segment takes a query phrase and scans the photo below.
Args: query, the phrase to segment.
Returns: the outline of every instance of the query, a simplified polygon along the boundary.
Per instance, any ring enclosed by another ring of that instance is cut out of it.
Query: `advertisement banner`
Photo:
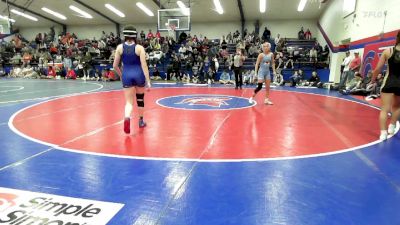
[[[106,202],[75,198],[25,191],[0,187],[0,225],[27,225],[85,225],[105,225],[121,210],[124,205],[117,203]]]
[[[395,43],[395,39],[390,41],[385,41],[377,43],[366,45],[365,44],[364,51],[364,56],[362,66],[362,75],[365,76],[368,72],[369,71],[375,69],[381,55],[383,51],[387,48],[393,47]],[[383,70],[383,71],[386,70],[386,64]]]

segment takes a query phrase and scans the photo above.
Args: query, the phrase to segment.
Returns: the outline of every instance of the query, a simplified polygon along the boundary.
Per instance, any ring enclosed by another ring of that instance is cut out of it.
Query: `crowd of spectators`
[[[178,37],[162,36],[160,32],[153,33],[151,29],[147,33],[142,30],[138,36],[138,43],[144,46],[149,67],[152,72],[152,80],[174,80],[180,82],[209,83],[218,82],[228,84],[235,83],[232,78],[233,74],[235,53],[238,48],[250,66],[261,51],[261,45],[265,40],[275,44],[274,52],[276,61],[277,69],[294,68],[294,64],[306,58],[313,62],[328,60],[329,50],[327,46],[323,49],[316,40],[313,49],[296,49],[296,47],[288,46],[286,40],[279,35],[272,39],[270,29],[266,28],[260,37],[255,31],[249,33],[246,28],[242,34],[237,30],[219,39],[210,40],[205,36],[199,36],[184,32],[180,32]],[[72,33],[67,33],[56,36],[53,27],[49,33],[37,34],[34,40],[28,41],[20,35],[15,35],[11,42],[0,42],[1,63],[0,76],[4,70],[4,64],[13,64],[13,69],[9,75],[13,77],[38,78],[47,78],[97,80],[118,80],[119,78],[112,70],[108,69],[113,59],[116,46],[122,42],[118,35],[111,32],[108,34],[103,31],[100,39],[79,39],[79,35]],[[254,68],[241,70],[241,75],[244,84],[250,84],[255,83]],[[311,39],[311,34],[303,36]]]
[[[380,96],[380,90],[383,82],[384,76],[380,73],[377,78],[377,82],[372,83],[371,81],[372,75],[372,71],[370,71],[364,76],[360,73],[361,67],[361,57],[359,56],[359,52],[354,52],[352,57],[351,52],[346,52],[346,56],[343,60],[341,67],[341,72],[340,82],[337,88],[339,92],[345,95],[351,94],[352,95],[356,95],[367,96],[367,98],[372,99],[376,98]]]
[[[111,32],[107,34],[104,32],[99,40],[80,39],[76,34],[72,33],[61,34],[56,36],[53,28],[51,28],[49,33],[41,33],[37,34],[34,40],[28,41],[19,34],[15,35],[9,43],[3,40],[0,44],[1,62],[1,66],[4,70],[5,65],[12,65],[13,69],[9,75],[13,77],[38,78],[63,78],[74,79],[79,78],[93,80],[97,80],[101,79],[108,80],[112,80],[117,79],[114,74],[105,68],[100,71],[95,69],[95,63],[104,63],[108,64],[113,58],[113,53],[116,47],[121,41],[119,37]]]
[[[288,82],[291,87],[300,85],[305,86],[321,87],[322,83],[315,69],[307,80],[300,66],[295,69],[295,64],[308,63],[316,67],[317,63],[324,62],[328,64],[330,52],[328,46],[323,47],[313,38],[309,28],[305,32],[303,27],[299,30],[297,40],[311,41],[313,45],[309,48],[288,44],[291,39],[283,38],[278,33],[274,39],[270,30],[266,27],[260,36],[254,31],[249,33],[246,28],[242,34],[238,30],[231,32],[219,39],[210,40],[205,36],[181,32],[178,37],[167,36],[163,37],[160,32],[153,33],[150,29],[146,34],[142,29],[138,37],[138,43],[144,46],[149,66],[152,72],[151,80],[172,80],[177,82],[210,83],[218,83],[232,85],[236,84],[234,73],[235,67],[234,62],[235,54],[239,51],[244,60],[240,62],[240,67],[245,62],[249,62],[248,67],[240,71],[240,81],[245,85],[255,84],[257,77],[254,70],[254,62],[261,50],[262,43],[267,41],[273,44],[273,49],[277,74],[273,75],[273,85],[281,86]],[[0,76],[6,76],[23,78],[72,79],[114,81],[120,79],[110,66],[113,60],[116,47],[122,41],[119,36],[111,32],[107,34],[103,31],[100,39],[80,39],[76,33],[68,33],[56,35],[52,27],[49,33],[38,33],[33,40],[29,41],[19,34],[15,35],[9,43],[1,39],[0,46]],[[342,65],[342,74],[337,89],[343,94],[351,94],[369,96],[368,98],[374,98],[379,97],[379,90],[383,80],[382,73],[378,77],[378,82],[370,84],[371,72],[364,77],[360,74],[361,60],[358,51],[351,55],[348,51]],[[283,69],[291,69],[294,73],[287,81],[283,79],[282,73]],[[12,70],[7,74],[4,65],[12,65]]]

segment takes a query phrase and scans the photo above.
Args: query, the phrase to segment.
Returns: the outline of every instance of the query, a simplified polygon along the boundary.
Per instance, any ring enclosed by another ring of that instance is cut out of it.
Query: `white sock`
[[[387,135],[387,133],[388,135],[387,130],[381,130],[381,135]]]
[[[125,106],[125,118],[130,118],[133,108],[132,104],[127,103]]]
[[[393,134],[394,133],[396,128],[396,124],[389,124],[388,129],[388,133]]]

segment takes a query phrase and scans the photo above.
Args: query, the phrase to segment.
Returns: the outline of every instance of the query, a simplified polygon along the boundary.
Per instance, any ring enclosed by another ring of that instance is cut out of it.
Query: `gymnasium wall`
[[[309,28],[313,34],[317,34],[318,29],[316,20],[272,20],[268,21],[260,21],[260,35],[264,30],[265,25],[271,30],[273,38],[279,33],[283,37],[297,37],[297,33],[303,25],[305,29]],[[202,23],[192,23],[190,34],[193,34],[206,36],[210,39],[220,38],[230,32],[241,29],[241,23],[239,22],[224,22]],[[115,25],[111,24],[104,25],[91,25],[90,27],[86,26],[67,26],[67,32],[76,33],[79,38],[87,38],[91,39],[94,37],[99,38],[103,30],[108,33],[111,32],[115,33]],[[20,27],[20,33],[29,40],[34,39],[35,35],[39,33],[49,32],[49,27]],[[135,24],[138,31],[144,30],[147,33],[150,28],[154,32],[157,28],[157,24]],[[248,30],[250,32],[254,31],[255,27],[255,21],[247,21],[245,26]],[[63,29],[59,26],[56,26],[56,34]]]
[[[308,30],[309,28],[311,32],[314,37],[317,33],[318,29],[317,28],[317,20],[316,19],[312,20],[276,20],[260,21],[261,25],[260,26],[260,35],[263,32],[266,25],[271,32],[273,37],[277,37],[275,36],[279,33],[282,37],[293,38],[297,38],[298,36],[298,32],[300,31],[301,27],[304,27],[304,31]],[[254,30],[254,22],[248,22],[247,27],[251,25],[251,29],[248,30]]]
[[[326,34],[333,47],[337,48],[342,44],[346,43],[344,40],[348,39],[351,51],[359,51],[361,56],[363,56],[364,50],[364,46],[371,43],[382,42],[386,41],[388,37],[393,36],[392,32],[400,29],[400,17],[398,17],[400,9],[400,5],[397,0],[387,0],[373,1],[357,0],[356,9],[354,13],[343,19],[343,0],[330,0],[327,7],[321,17],[319,21],[321,28]],[[332,55],[331,66],[331,75],[330,80],[333,81],[338,82],[340,78],[340,64],[345,56],[344,52],[339,52]],[[318,40],[327,39],[323,37],[321,31],[318,34]],[[382,38],[379,37],[383,32],[387,35]],[[386,21],[384,14],[387,10],[387,14]]]
[[[298,32],[302,26],[306,29],[309,28],[312,33],[316,34],[318,30],[317,27],[317,20],[271,20],[267,21],[260,21],[260,36],[264,30],[266,25],[271,32],[273,38],[279,33],[283,37],[293,38],[296,37]],[[220,38],[224,35],[226,35],[230,32],[233,32],[237,30],[241,31],[241,24],[238,20],[238,22],[224,22],[202,23],[192,23],[192,27],[191,34],[195,34],[197,35],[202,34],[212,39],[216,38]],[[255,21],[246,21],[245,28],[250,32],[254,31],[255,27]]]
[[[49,33],[50,31],[50,27],[48,26],[40,26],[38,27],[19,27],[20,34],[24,37],[29,41],[34,39],[38,33]],[[56,35],[60,32],[62,31],[62,27],[57,25],[54,25]]]

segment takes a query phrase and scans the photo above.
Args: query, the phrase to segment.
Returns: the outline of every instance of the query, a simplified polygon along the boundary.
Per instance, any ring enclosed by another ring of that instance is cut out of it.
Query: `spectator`
[[[276,72],[275,76],[274,74],[273,84],[277,86],[283,86],[285,82],[281,73],[281,69],[277,69]]]
[[[307,29],[307,30],[304,34],[305,39],[310,40],[312,39],[312,34],[310,30],[311,29]]]
[[[140,36],[141,40],[143,40],[147,37],[146,36],[143,30],[140,32]]]
[[[161,39],[161,35],[159,30],[158,32],[157,30],[155,38],[156,37],[159,41]]]
[[[172,76],[175,76],[175,80],[181,80],[181,62],[178,57],[175,56],[173,62],[173,73],[174,75]]]
[[[0,68],[0,77],[3,77],[7,75],[6,73],[3,65],[1,65]]]
[[[255,73],[255,71],[253,70],[247,70],[243,75],[243,82],[247,85],[254,84],[255,78],[256,78]]]
[[[40,77],[37,72],[33,70],[33,68],[28,65],[28,66],[22,69],[22,74],[23,78],[34,79],[40,78]]]
[[[263,33],[263,41],[266,42],[270,42],[271,34],[271,32],[266,26],[265,29]]]
[[[341,65],[343,66],[343,71],[340,78],[339,89],[344,89],[348,79],[350,68],[350,63],[352,60],[349,50],[348,52],[347,50],[346,55],[346,56],[343,61]]]
[[[212,73],[212,81],[214,82],[216,79],[217,72],[219,68],[219,63],[217,59],[218,58],[214,56],[212,59],[211,64],[211,68],[210,66]]]
[[[55,69],[51,66],[49,66],[47,73],[47,77],[45,78],[51,79],[55,79],[56,77],[56,73]]]
[[[199,42],[198,37],[197,39],[197,35],[194,35],[192,39],[193,42],[195,43]]]
[[[214,77],[213,79],[214,74],[212,69],[211,66],[207,69],[209,70],[204,74],[206,75],[205,79],[209,85],[213,83],[214,83]]]
[[[15,52],[19,53],[23,47],[23,45],[22,41],[18,35],[17,35],[13,37],[13,40]]]
[[[104,75],[103,73],[103,81],[116,81],[120,79],[115,75],[114,71],[110,70],[110,68],[108,68],[105,71]]]
[[[283,57],[284,59],[283,53],[278,51],[275,52],[275,56],[277,67],[275,68],[279,69],[277,68],[282,68],[282,67],[284,64]]]
[[[66,79],[71,79],[75,80],[76,79],[76,75],[75,71],[71,68],[68,68],[68,73],[67,71]]]
[[[241,50],[241,51],[245,49],[245,45],[244,45],[243,41],[239,41],[236,46],[236,48]]]
[[[189,73],[183,73],[182,78],[182,82],[185,83],[190,83],[191,78],[190,77]]]
[[[352,80],[354,77],[355,73],[359,71],[361,66],[361,59],[358,52],[354,52],[354,57],[351,61],[349,67],[349,69],[348,80]]]
[[[161,46],[158,39],[153,39],[156,41],[154,42],[152,47],[153,51],[160,51],[161,50]]]
[[[22,58],[20,53],[16,53],[11,59],[12,60],[10,60],[13,65],[20,65],[21,63]]]
[[[250,84],[250,72],[248,69],[246,72],[245,70],[242,74],[243,78],[241,79],[243,79],[243,83],[246,85]]]
[[[291,67],[289,68],[293,68],[294,67],[293,63],[294,63],[293,59],[294,61],[294,50],[296,50],[292,47],[289,47],[287,50],[288,54],[287,59],[286,65],[285,63],[284,69],[288,68],[289,64],[291,64]]]
[[[197,59],[194,63],[192,67],[192,73],[193,71],[192,79],[193,83],[198,83],[199,81],[199,76],[202,70],[202,64],[201,59]]]
[[[227,49],[227,43],[224,36],[223,36],[222,40],[220,44],[220,45],[223,50]]]
[[[319,55],[321,54],[323,50],[321,45],[320,45],[318,41],[316,41],[314,47],[317,51]]]
[[[58,49],[57,46],[56,46],[53,44],[51,44],[50,49],[50,54],[53,55],[57,54],[58,53]]]
[[[55,63],[62,63],[63,62],[63,58],[60,51],[58,51],[58,52],[54,59]]]
[[[291,87],[296,87],[294,86],[299,85],[304,78],[303,75],[303,71],[301,70],[297,71],[295,71],[293,75],[290,78],[291,83]]]
[[[203,40],[202,39],[203,44],[207,46],[209,43],[209,41],[206,36],[205,36]]]
[[[317,62],[318,57],[318,53],[316,49],[314,47],[310,50],[309,54],[310,58],[310,62]]]
[[[183,31],[179,36],[179,43],[181,43],[185,44],[187,39],[187,34]]]
[[[356,90],[361,88],[362,82],[363,80],[361,74],[358,72],[356,72],[353,79],[349,81],[346,85],[345,89],[343,90],[338,91],[343,94],[349,94],[353,91],[357,91]]]
[[[181,44],[181,46],[178,51],[179,53],[183,55],[186,54],[186,50],[187,51],[185,46],[183,45],[185,44]]]
[[[234,80],[231,79],[231,77],[230,73],[226,70],[224,70],[221,75],[219,81],[222,85],[223,84],[227,85],[234,84]]]
[[[260,52],[258,48],[254,45],[251,45],[248,51],[248,57],[255,58],[257,57]]]
[[[82,58],[82,62],[84,67],[83,69],[84,77],[87,79],[91,79],[90,74],[92,73],[90,73],[92,69],[92,58],[89,52],[86,52],[85,56]]]
[[[226,38],[228,42],[229,43],[233,43],[233,37],[231,32],[230,31]]]
[[[376,98],[380,97],[381,90],[384,79],[384,77],[381,73],[379,74],[378,74],[376,79],[376,83],[371,82],[370,84],[369,82],[367,89],[372,89],[371,93],[364,99],[368,101],[369,101]]]
[[[312,75],[308,80],[306,84],[307,86],[311,86],[315,87],[319,86],[320,82],[320,78],[316,71],[314,71],[313,70]]]
[[[325,45],[323,52],[321,54],[321,61],[328,61],[329,56],[330,52],[328,45]]]
[[[301,29],[298,33],[298,39],[303,40],[304,40],[305,36],[304,29],[302,26]]]
[[[151,30],[152,29],[149,29],[149,33],[147,35],[147,39],[151,39],[155,37],[154,36]]]
[[[23,67],[25,67],[29,65],[30,65],[31,59],[32,61],[32,56],[29,52],[25,52],[23,55],[22,60],[23,58]]]
[[[274,41],[275,45],[277,46],[281,40],[280,35],[281,34],[278,34]]]
[[[233,35],[234,43],[236,43],[241,39],[240,36],[240,32],[237,30],[236,30]]]
[[[211,65],[211,63],[208,56],[205,56],[204,58],[203,65],[203,69],[202,73],[203,71],[202,75],[205,75],[205,77],[208,77],[208,75]],[[204,81],[203,79],[205,78],[203,77],[200,77],[201,81]]]
[[[10,73],[10,77],[15,78],[21,77],[22,71],[22,69],[16,66],[14,67],[13,68]],[[46,75],[45,78],[47,77]]]

